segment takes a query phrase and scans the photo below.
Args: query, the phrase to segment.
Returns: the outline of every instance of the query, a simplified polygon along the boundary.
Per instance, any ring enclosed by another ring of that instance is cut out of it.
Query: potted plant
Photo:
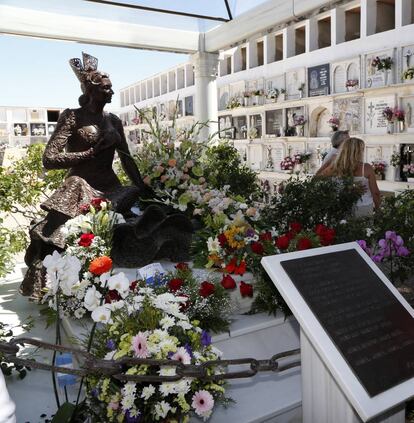
[[[353,91],[357,89],[359,84],[359,80],[355,79],[350,79],[346,81],[346,85],[347,91]]]
[[[384,180],[385,178],[385,173],[387,165],[385,161],[381,160],[376,160],[371,163],[371,164],[374,170],[375,175],[377,180]]]
[[[266,96],[267,98],[273,100],[275,102],[277,101],[279,94],[279,90],[276,88],[271,88],[267,91]]]
[[[377,55],[371,62],[371,66],[377,71],[383,71],[384,73],[384,85],[388,85],[388,71],[391,70],[393,64],[393,60],[391,57],[379,58]]]
[[[414,182],[414,164],[412,163],[408,164],[405,164],[403,167],[403,172],[407,180],[407,182]]]
[[[301,83],[299,87],[298,88],[299,94],[299,98],[303,98],[304,97],[305,83]]]
[[[382,112],[383,117],[386,119],[387,123],[387,133],[391,134],[392,133],[394,132],[394,111],[389,107],[385,107]]]
[[[263,90],[258,89],[253,92],[253,105],[259,105],[260,103],[260,98],[263,97],[264,93]]]
[[[286,97],[286,91],[283,87],[279,92],[278,101],[285,101]]]
[[[295,115],[294,118],[294,125],[296,129],[296,135],[302,137],[304,136],[304,126],[306,122],[306,120],[303,115]]]
[[[398,122],[398,126],[399,132],[403,132],[404,131],[405,121],[405,111],[401,109],[395,108],[394,111],[394,119]]]
[[[248,99],[250,98],[251,94],[249,91],[245,91],[243,94],[243,103],[244,107],[247,107],[248,105]]]
[[[337,131],[339,127],[340,123],[339,118],[335,116],[331,116],[331,117],[327,122],[331,128],[333,132]]]

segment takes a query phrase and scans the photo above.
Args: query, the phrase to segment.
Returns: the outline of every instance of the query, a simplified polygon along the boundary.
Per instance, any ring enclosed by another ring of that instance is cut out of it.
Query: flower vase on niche
[[[384,86],[388,86],[388,70],[384,70]]]
[[[398,129],[400,133],[403,132],[404,132],[405,126],[405,122],[401,120],[399,120],[398,123]]]
[[[392,134],[394,131],[394,123],[392,122],[387,122],[387,132],[388,134]]]
[[[303,137],[304,135],[304,126],[299,125],[299,126],[296,127],[296,135],[299,137]]]

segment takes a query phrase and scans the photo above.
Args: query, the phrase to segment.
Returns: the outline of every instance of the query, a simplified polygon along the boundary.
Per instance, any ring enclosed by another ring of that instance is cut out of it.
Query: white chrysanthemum
[[[162,319],[161,319],[159,323],[160,323],[161,327],[165,330],[167,330],[175,325],[175,321],[172,317],[168,316],[166,316]]]
[[[182,328],[184,330],[189,330],[193,327],[192,324],[185,320],[179,320],[176,324],[176,326],[178,326]]]
[[[173,409],[166,401],[162,401],[157,403],[156,403],[154,408],[154,412],[157,419],[157,420],[160,418],[166,418],[166,417],[170,410],[171,412]]]
[[[129,396],[124,396],[121,402],[122,407],[123,411],[126,411],[131,409],[134,405],[134,401],[135,399],[133,395]]]
[[[123,396],[130,396],[135,394],[136,392],[136,383],[132,382],[127,382],[124,386],[121,391]]]
[[[156,390],[154,386],[150,384],[149,386],[143,388],[142,391],[141,398],[145,399],[143,400],[147,400],[155,393],[155,389]]]
[[[161,366],[159,371],[158,372],[160,376],[175,376],[176,374],[176,368],[173,366]]]

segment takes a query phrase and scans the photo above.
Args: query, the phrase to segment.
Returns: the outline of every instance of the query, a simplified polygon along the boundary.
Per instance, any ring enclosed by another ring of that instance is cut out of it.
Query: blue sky
[[[0,73],[2,84],[0,92],[0,106],[55,107],[78,107],[77,99],[81,93],[78,80],[68,64],[69,59],[75,57],[81,57],[81,52],[85,51],[99,59],[99,69],[110,74],[114,89],[115,95],[109,109],[119,108],[119,89],[151,75],[188,60],[188,55],[91,45],[69,42],[46,40],[23,37],[0,35],[0,54],[1,60]]]

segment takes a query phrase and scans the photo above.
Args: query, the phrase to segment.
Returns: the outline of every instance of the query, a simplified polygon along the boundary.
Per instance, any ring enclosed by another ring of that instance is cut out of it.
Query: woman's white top
[[[12,401],[10,397],[7,389],[2,371],[0,369],[0,423],[16,423],[15,412],[15,405],[13,401]]]

